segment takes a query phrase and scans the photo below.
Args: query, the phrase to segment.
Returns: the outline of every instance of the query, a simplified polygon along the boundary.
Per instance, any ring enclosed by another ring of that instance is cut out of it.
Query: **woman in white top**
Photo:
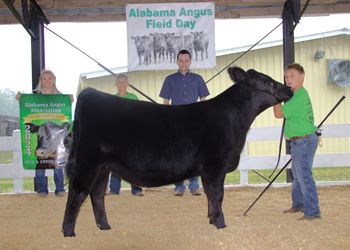
[[[54,74],[51,70],[46,70],[44,69],[41,73],[39,80],[39,83],[37,87],[33,92],[37,94],[63,94],[57,89],[56,82],[56,78]],[[37,191],[39,197],[44,197],[48,194],[48,190],[47,183],[45,176],[45,169],[36,169],[35,175],[36,177],[36,183],[38,188]],[[56,187],[55,193],[57,197],[61,197],[65,195],[64,182],[64,175],[62,169],[53,169],[54,173],[54,180]],[[18,102],[21,95],[19,91],[15,97]],[[72,103],[74,100],[73,95],[70,95],[71,101]]]

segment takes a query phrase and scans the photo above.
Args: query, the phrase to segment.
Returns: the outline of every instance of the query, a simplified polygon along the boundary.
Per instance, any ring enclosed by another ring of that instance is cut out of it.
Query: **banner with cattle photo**
[[[61,169],[65,167],[67,161],[72,135],[71,129],[72,122],[71,101],[69,95],[31,94],[22,94],[19,101],[20,111],[20,122],[21,138],[23,165],[24,169]]]
[[[183,49],[187,49],[192,54],[192,63],[190,68],[197,69],[213,68],[216,66],[215,47],[215,2],[200,3],[136,4],[126,4],[126,10],[127,32],[128,56],[128,70],[161,70],[178,69],[176,62],[176,57],[178,52]]]

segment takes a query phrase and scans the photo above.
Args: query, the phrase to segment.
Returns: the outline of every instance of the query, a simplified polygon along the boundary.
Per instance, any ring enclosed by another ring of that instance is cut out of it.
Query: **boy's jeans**
[[[312,219],[321,217],[319,208],[318,203],[318,198],[315,181],[312,176],[312,167],[315,154],[318,144],[318,139],[316,134],[309,135],[310,136],[293,141],[290,143],[291,147],[292,163],[292,171],[294,178],[292,185],[292,199],[293,203],[292,207],[297,210],[304,210],[304,215]]]

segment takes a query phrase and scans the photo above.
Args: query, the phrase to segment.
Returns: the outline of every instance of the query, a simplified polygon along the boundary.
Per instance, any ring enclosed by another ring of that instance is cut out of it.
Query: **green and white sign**
[[[188,50],[192,56],[192,60],[191,69],[213,68],[216,66],[215,45],[215,2],[197,2],[195,3],[168,3],[146,4],[126,4],[126,10],[127,32],[128,56],[128,70],[161,70],[178,69],[176,62],[176,57],[178,52],[183,49]]]
[[[21,138],[23,165],[24,169],[61,169],[65,166],[69,152],[70,143],[72,138],[71,128],[72,126],[71,100],[69,95],[31,94],[22,94],[19,101],[20,111],[20,122]]]

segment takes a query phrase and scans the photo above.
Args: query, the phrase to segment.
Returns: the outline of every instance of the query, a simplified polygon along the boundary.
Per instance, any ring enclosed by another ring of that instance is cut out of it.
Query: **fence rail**
[[[241,158],[238,169],[240,170],[241,180],[241,185],[248,185],[248,170],[273,169],[277,162],[277,155],[248,156],[247,142],[241,154]],[[332,167],[346,167],[350,166],[350,152],[345,153],[324,153],[316,154],[314,159],[313,168]],[[246,142],[280,140],[281,127],[260,127],[258,128],[251,128],[247,136]],[[330,124],[322,126],[322,138],[350,138],[350,124]],[[282,154],[278,168],[280,169],[290,160],[290,155]],[[334,182],[316,183],[319,185],[323,185],[350,184],[350,179],[349,182]],[[276,186],[280,186],[282,184],[273,184]],[[253,186],[259,186],[258,184]]]
[[[0,137],[0,151],[13,151],[13,164],[0,164],[0,179],[7,178],[14,178],[14,193],[18,194],[20,193],[24,193],[23,188],[23,177],[35,177],[35,171],[31,170],[23,169],[21,149],[21,139],[20,130],[13,130],[13,136]],[[53,170],[46,170],[46,176],[53,176]]]
[[[13,136],[4,137],[0,137],[0,151],[13,151],[13,164],[0,164],[0,179],[5,178],[14,178],[14,194],[23,193],[23,177],[35,177],[35,171],[23,169],[22,160],[20,131],[18,130],[13,131]],[[276,155],[249,156],[246,143],[241,155],[241,159],[238,167],[241,177],[241,185],[248,185],[248,170],[274,169],[277,159]],[[350,152],[348,153],[328,153],[316,154],[313,166],[314,168],[331,167],[345,167],[350,166]],[[265,141],[278,140],[281,132],[281,127],[262,127],[258,128],[251,128],[247,135],[247,139],[246,142],[259,141]],[[322,138],[337,138],[350,137],[350,124],[332,124],[322,126],[323,133]],[[339,185],[350,184],[350,179],[349,181],[335,182],[318,182],[317,185]],[[287,163],[290,158],[290,155],[281,155],[281,159],[278,168],[280,169]],[[46,176],[53,176],[53,170],[46,170]],[[273,184],[275,186],[281,186],[281,184]],[[260,185],[251,185],[255,187]],[[282,184],[282,185],[291,185],[289,184]]]

